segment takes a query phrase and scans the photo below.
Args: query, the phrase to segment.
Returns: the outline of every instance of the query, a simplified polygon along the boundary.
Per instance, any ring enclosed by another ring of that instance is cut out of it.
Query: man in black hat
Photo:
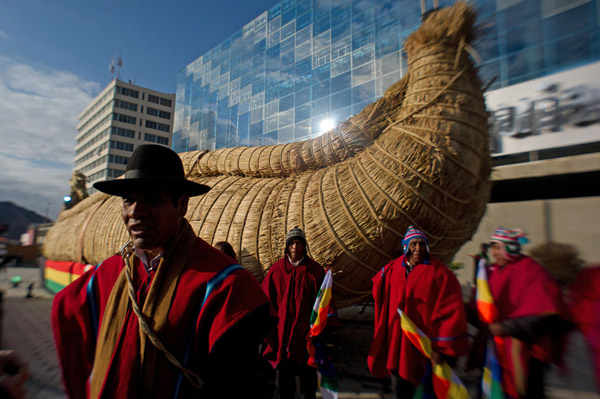
[[[305,399],[316,398],[317,381],[316,370],[312,367],[307,365],[308,356],[307,347],[307,336],[309,331],[312,308],[325,275],[323,267],[307,255],[307,242],[304,232],[296,226],[286,234],[285,256],[272,265],[262,283],[262,288],[269,298],[279,318],[277,328],[266,339],[267,346],[264,355],[276,371],[276,387],[281,399],[295,398],[296,391],[301,391]],[[296,376],[299,380],[299,387],[296,387]]]
[[[53,328],[67,392],[71,398],[153,398],[176,397],[227,398],[247,397],[255,381],[258,345],[275,323],[269,313],[268,300],[251,274],[197,236],[185,218],[189,197],[207,193],[209,187],[185,179],[182,163],[178,155],[168,148],[155,145],[143,145],[136,148],[130,159],[123,179],[95,183],[94,187],[108,194],[122,197],[121,214],[131,238],[118,254],[109,258],[58,293],[53,304]]]

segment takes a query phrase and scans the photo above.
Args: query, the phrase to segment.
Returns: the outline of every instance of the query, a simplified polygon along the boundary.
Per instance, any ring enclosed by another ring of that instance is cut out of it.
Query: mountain
[[[21,234],[25,233],[29,225],[33,223],[37,224],[51,222],[51,220],[34,212],[19,206],[11,202],[4,201],[0,201],[0,236],[3,236],[14,239],[19,239]],[[1,231],[6,227],[6,233]]]

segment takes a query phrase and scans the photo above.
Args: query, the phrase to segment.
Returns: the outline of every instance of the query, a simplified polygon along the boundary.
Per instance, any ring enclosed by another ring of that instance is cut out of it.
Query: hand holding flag
[[[460,379],[449,365],[443,359],[441,362],[433,364],[433,372],[432,381],[435,392],[439,399],[468,399],[469,397],[467,389]],[[401,319],[401,328],[403,332],[408,338],[427,358],[432,359],[434,354],[431,341],[408,317],[401,309],[398,309]]]

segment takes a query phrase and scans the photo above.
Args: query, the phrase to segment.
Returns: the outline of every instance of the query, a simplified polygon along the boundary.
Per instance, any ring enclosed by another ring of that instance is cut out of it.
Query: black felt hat
[[[123,178],[93,183],[93,187],[105,193],[121,197],[140,187],[153,188],[162,188],[190,196],[195,196],[203,194],[210,190],[210,187],[186,179],[181,159],[176,152],[164,146],[150,144],[137,146],[128,162]]]

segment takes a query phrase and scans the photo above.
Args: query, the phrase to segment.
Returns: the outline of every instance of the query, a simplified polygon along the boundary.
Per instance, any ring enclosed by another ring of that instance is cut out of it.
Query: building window
[[[135,137],[135,133],[133,130],[117,127],[112,127],[112,131],[111,132],[112,134],[124,137],[133,138]]]
[[[109,162],[112,163],[127,165],[128,160],[129,158],[123,156],[115,155],[110,154],[108,158]]]
[[[136,118],[132,116],[117,113],[113,113],[113,120],[115,120],[121,122],[132,124],[136,124]]]
[[[108,168],[110,169],[107,169],[107,177],[111,177],[116,178],[120,176],[125,172],[121,170],[112,169]]]
[[[133,151],[133,144],[129,143],[119,142],[121,141],[115,141],[111,140],[110,143],[110,148],[126,151],[131,152]]]
[[[132,103],[116,99],[115,100],[115,105],[116,107],[125,109],[137,112],[137,104]]]
[[[146,124],[145,122],[146,127],[162,131],[167,132],[171,131],[170,130],[170,125],[160,123],[152,121],[146,120]]]
[[[145,141],[151,142],[164,145],[168,145],[169,144],[169,140],[168,138],[155,135],[147,133],[145,133],[144,138]]]
[[[164,98],[150,94],[148,96],[148,101],[154,103],[159,104],[165,106],[171,107],[172,105],[172,101],[169,99]]]
[[[147,107],[147,114],[154,116],[155,116],[166,119],[171,119],[171,113],[166,111],[164,111],[149,107]]]
[[[119,86],[116,86],[116,93],[135,98],[139,98],[139,92],[135,90]]]

